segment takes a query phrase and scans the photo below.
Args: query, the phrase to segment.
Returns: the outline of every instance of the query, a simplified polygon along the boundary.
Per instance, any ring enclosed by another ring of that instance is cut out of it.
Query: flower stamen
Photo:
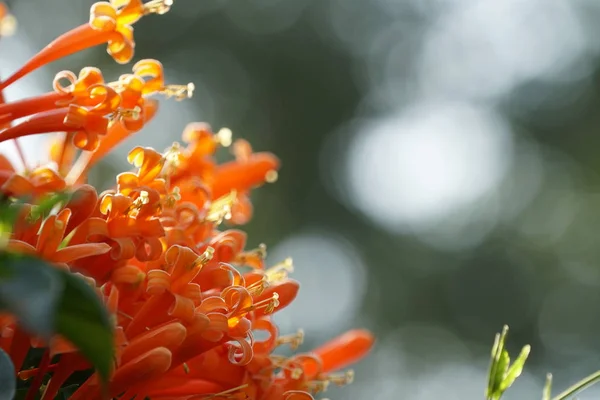
[[[343,373],[337,374],[333,374],[326,376],[322,379],[312,381],[308,385],[309,390],[316,394],[326,391],[330,383],[332,383],[339,387],[344,386],[350,384],[354,381],[354,370],[348,370]]]
[[[176,206],[177,202],[181,200],[180,188],[178,187],[174,187],[172,192],[167,194],[165,197],[164,202],[164,206],[167,208],[173,208]]]
[[[344,372],[345,373],[336,374],[332,374],[327,377],[327,380],[337,386],[342,386],[347,385],[353,383],[355,375],[353,370],[351,369]]]
[[[127,215],[133,216],[139,212],[143,206],[149,203],[150,202],[149,193],[146,191],[140,191],[139,195],[125,211],[124,214]]]
[[[118,311],[118,314],[130,320],[133,320],[133,317],[128,314],[125,313],[121,311]]]
[[[266,173],[265,177],[265,181],[268,183],[275,183],[278,179],[278,172],[275,170],[270,170]]]
[[[158,93],[165,95],[168,98],[173,98],[178,101],[182,101],[183,100],[192,98],[195,89],[195,85],[191,82],[186,85],[167,85],[161,89]]]
[[[215,141],[223,147],[229,147],[232,143],[232,139],[233,135],[232,131],[228,128],[221,128],[217,134],[215,134]]]
[[[293,260],[290,256],[282,262],[270,268],[265,271],[267,279],[270,284],[276,283],[281,281],[287,279],[288,275],[294,271]]]
[[[173,4],[173,0],[153,0],[144,4],[144,15],[152,14],[156,14],[161,15],[167,13],[170,9]]]
[[[262,279],[247,286],[246,288],[250,294],[254,297],[255,296],[260,296],[269,285],[268,281],[263,277]]]
[[[194,263],[194,267],[195,267],[199,265],[204,265],[206,264],[213,258],[215,250],[214,248],[209,246],[206,249],[195,261]]]
[[[284,344],[288,344],[292,350],[296,350],[303,343],[304,339],[304,332],[301,328],[294,334],[279,336],[276,340],[276,345],[279,346]]]
[[[231,213],[233,205],[237,198],[237,192],[234,190],[229,193],[229,194],[222,197],[213,201],[208,211],[208,213],[205,219],[210,222],[214,222],[216,225],[220,225],[224,220],[230,219],[232,215]]]
[[[269,358],[272,364],[273,368],[284,370],[290,372],[291,378],[295,380],[300,379],[303,373],[302,367],[301,369],[296,362],[285,357],[286,356],[276,355],[272,354]]]
[[[320,380],[316,381],[312,381],[307,385],[309,390],[314,394],[322,393],[323,392],[327,391],[328,387],[330,383],[328,380]]]
[[[109,119],[111,123],[114,123],[121,120],[125,118],[136,120],[139,120],[141,116],[142,110],[139,106],[136,106],[132,109],[120,108],[110,115]]]
[[[180,163],[181,146],[178,142],[173,142],[173,143],[165,152],[164,156],[163,156],[168,164],[172,164],[177,167]]]
[[[235,397],[230,397],[233,395],[248,387],[250,385],[246,384],[241,385],[224,391],[199,398],[199,400],[206,400],[218,398],[220,397],[225,398],[233,398]]]
[[[246,313],[252,311],[263,309],[265,314],[269,314],[273,312],[280,304],[279,299],[279,294],[276,292],[274,292],[271,297],[257,302],[253,304],[253,305],[242,310],[242,313]]]

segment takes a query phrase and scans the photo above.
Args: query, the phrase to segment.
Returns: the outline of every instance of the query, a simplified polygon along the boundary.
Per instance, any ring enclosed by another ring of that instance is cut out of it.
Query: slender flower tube
[[[16,72],[0,84],[0,91],[33,71],[45,65],[91,47],[107,43],[107,51],[115,61],[121,64],[127,63],[133,58],[135,43],[133,37],[133,29],[132,25],[145,15],[152,14],[163,14],[167,12],[172,4],[172,0],[153,0],[145,4],[140,0],[112,0],[108,2],[98,2],[93,5],[90,11],[90,19],[88,24],[84,24],[58,37],[32,58]]]

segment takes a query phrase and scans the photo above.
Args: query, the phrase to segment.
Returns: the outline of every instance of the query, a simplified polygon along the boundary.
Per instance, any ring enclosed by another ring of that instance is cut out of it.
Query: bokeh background
[[[506,399],[539,399],[546,372],[554,372],[556,391],[600,368],[600,173],[600,1],[589,0],[177,0],[170,14],[146,17],[136,25],[137,58],[158,58],[164,65],[169,83],[196,83],[195,98],[184,102],[162,101],[159,116],[142,132],[117,149],[94,173],[92,179],[108,187],[113,174],[127,168],[124,156],[133,145],[150,145],[162,150],[178,139],[187,121],[207,121],[216,129],[229,126],[235,136],[249,139],[257,151],[271,150],[284,161],[279,181],[254,193],[255,218],[247,227],[251,246],[267,243],[271,264],[292,255],[302,288],[296,303],[277,317],[285,333],[303,327],[307,335],[304,351],[352,326],[370,327],[380,339],[372,356],[356,368],[356,383],[342,391],[331,389],[324,397],[351,400],[374,398],[385,400],[482,399],[493,336],[505,323],[510,325],[509,347],[514,354],[527,342],[534,347],[524,375],[508,393]],[[20,24],[16,35],[0,44],[0,73],[4,76],[59,34],[87,19],[91,0],[8,0]],[[89,64],[101,67],[108,78],[129,72],[129,66],[116,66],[101,47],[40,70],[7,91],[12,99],[50,90],[53,74],[66,68],[76,71]],[[27,141],[30,160],[38,159],[42,146],[36,138]],[[580,399],[599,399],[600,389],[591,388]]]

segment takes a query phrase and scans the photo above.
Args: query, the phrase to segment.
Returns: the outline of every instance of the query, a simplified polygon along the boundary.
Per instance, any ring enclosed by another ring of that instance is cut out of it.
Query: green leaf
[[[16,316],[23,328],[34,334],[47,338],[59,333],[76,346],[79,350],[95,367],[101,379],[107,382],[113,360],[113,338],[112,325],[107,311],[95,291],[80,276],[54,267],[37,258],[4,253],[0,257],[0,276],[6,276],[0,279],[0,310],[4,310]]]
[[[500,343],[500,334],[496,334],[495,337],[494,343],[492,347],[491,358],[490,365],[488,373],[488,383],[485,396],[486,396],[486,399],[491,399],[493,395],[494,391],[494,386],[497,367],[497,361],[499,358],[498,352]]]
[[[0,396],[0,400],[11,400],[14,398],[16,391],[16,376],[15,369],[11,360],[7,353],[0,348],[0,389],[1,387]]]
[[[505,343],[508,332],[508,327],[504,325],[502,333],[497,334],[492,349],[492,354],[488,377],[488,383],[486,393],[486,400],[499,400],[507,389],[512,385],[522,372],[526,360],[530,351],[530,346],[525,346],[517,358],[511,366],[509,353],[505,349]]]
[[[56,318],[57,332],[68,338],[95,367],[101,378],[106,382],[108,380],[113,361],[113,338],[112,323],[106,310],[94,290],[79,277],[61,270],[65,284],[65,288],[58,307]]]
[[[525,363],[529,354],[531,349],[529,345],[523,347],[521,352],[517,358],[507,371],[502,382],[500,384],[499,388],[501,392],[506,391],[515,381],[521,374]]]
[[[502,333],[495,334],[495,340],[492,348],[490,365],[488,375],[488,383],[486,393],[486,398],[490,400],[497,400],[499,397],[495,395],[499,384],[498,379],[498,373],[503,374],[505,369],[500,369],[499,366],[500,361],[504,352],[504,345],[506,336],[508,332],[508,326],[504,325]]]
[[[510,358],[508,352],[503,349],[496,363],[495,375],[493,376],[493,380],[491,394],[491,400],[497,400],[501,398],[503,391],[501,388],[502,383],[506,375],[510,362]]]
[[[54,314],[64,287],[64,283],[56,269],[47,265],[40,260],[30,257],[11,255],[5,253],[0,255],[0,309],[6,310],[17,317],[21,326],[26,330],[49,340],[55,330]]]
[[[10,200],[1,194],[0,195],[0,239],[2,247],[7,243],[12,231],[12,229],[17,218],[19,212],[19,208],[12,204]]]
[[[531,350],[531,346],[527,345],[521,351],[521,352],[515,361],[510,367],[504,376],[504,380],[500,384],[500,390],[503,392],[510,387],[521,374],[523,372],[523,368]]]
[[[34,220],[47,217],[54,208],[61,203],[65,203],[70,199],[71,193],[65,191],[61,192],[53,193],[43,198],[32,208],[30,218]]]

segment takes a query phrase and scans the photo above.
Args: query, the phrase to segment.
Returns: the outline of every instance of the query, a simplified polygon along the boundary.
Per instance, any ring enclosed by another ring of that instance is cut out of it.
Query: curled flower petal
[[[214,237],[211,241],[209,245],[215,249],[214,258],[223,263],[231,263],[235,256],[243,250],[246,242],[246,235],[243,231],[237,230],[227,230]]]
[[[264,319],[255,320],[253,324],[253,328],[255,331],[258,330],[264,331],[268,333],[268,337],[264,340],[260,341],[255,341],[253,345],[253,349],[254,353],[261,354],[269,354],[276,347],[277,343],[277,338],[279,331],[276,325],[269,319],[263,318]]]
[[[143,94],[146,95],[160,91],[164,86],[164,78],[162,65],[159,61],[151,59],[147,59],[137,62],[133,67],[133,73],[138,76],[145,78],[144,83]]]
[[[283,392],[283,396],[282,400],[314,400],[314,397],[310,394],[306,392],[300,391],[288,391],[284,393]]]
[[[235,365],[244,365],[248,364],[251,360],[253,356],[252,344],[250,343],[244,338],[233,337],[234,342],[228,343],[229,347],[228,358],[231,363]]]

